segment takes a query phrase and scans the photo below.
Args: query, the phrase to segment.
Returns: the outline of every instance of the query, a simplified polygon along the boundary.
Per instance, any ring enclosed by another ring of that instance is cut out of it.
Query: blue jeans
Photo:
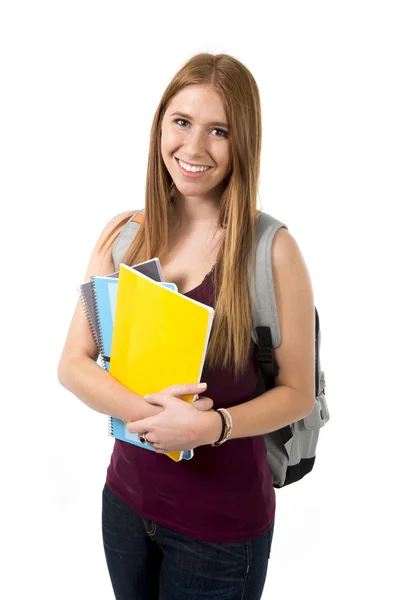
[[[230,543],[216,543],[197,540],[143,518],[115,495],[105,483],[102,496],[102,532],[106,560],[116,600],[260,600],[266,577],[274,528],[274,523],[267,532],[249,541]]]

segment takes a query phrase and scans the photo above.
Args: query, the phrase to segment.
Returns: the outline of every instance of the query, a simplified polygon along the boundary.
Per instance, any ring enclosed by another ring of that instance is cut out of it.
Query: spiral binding
[[[110,415],[108,418],[108,432],[109,436],[115,437],[113,435],[113,419]]]
[[[102,347],[100,347],[102,343],[102,333],[101,324],[98,306],[96,300],[96,294],[94,278],[93,275],[90,279],[92,289],[94,302],[95,316],[97,327],[97,337],[100,341],[99,352],[100,353],[99,358],[103,368],[107,371],[106,363],[103,357],[104,352]]]
[[[84,310],[87,322],[88,322],[92,336],[94,340],[96,347],[100,354],[100,349],[98,339],[91,320],[87,304],[83,290],[81,286],[79,286],[78,290],[82,306]]]

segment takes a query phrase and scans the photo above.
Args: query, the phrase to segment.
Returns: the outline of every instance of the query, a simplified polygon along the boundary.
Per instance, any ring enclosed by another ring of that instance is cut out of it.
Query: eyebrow
[[[170,116],[178,115],[182,117],[192,121],[193,119],[192,117],[185,113],[179,112],[178,111],[173,113]],[[228,124],[220,122],[213,122],[208,124],[208,125],[213,126],[223,127],[229,129],[229,128]]]

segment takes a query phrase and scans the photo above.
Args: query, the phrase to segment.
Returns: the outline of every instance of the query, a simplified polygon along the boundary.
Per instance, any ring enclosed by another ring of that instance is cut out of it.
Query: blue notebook
[[[102,365],[108,372],[110,369],[110,355],[112,343],[113,330],[118,284],[119,279],[109,276],[104,277],[98,276],[91,277],[91,283],[94,296],[94,302],[97,336],[100,347]],[[117,418],[109,416],[109,435],[116,438],[149,450],[155,451],[153,447],[141,443],[138,438],[138,434],[133,434],[128,431],[125,423],[121,420]],[[177,287],[174,283],[160,282],[162,286],[166,287],[176,292],[178,291]],[[188,460],[193,457],[193,450],[187,450],[183,452],[182,459]]]

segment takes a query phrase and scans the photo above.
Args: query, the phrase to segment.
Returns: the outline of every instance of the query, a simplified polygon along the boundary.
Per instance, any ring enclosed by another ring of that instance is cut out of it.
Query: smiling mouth
[[[208,170],[215,167],[211,166],[205,165],[192,164],[186,161],[184,161],[180,159],[177,157],[175,157],[176,161],[180,164],[183,163],[187,165],[192,168],[192,167],[201,168],[203,167],[207,169]]]

